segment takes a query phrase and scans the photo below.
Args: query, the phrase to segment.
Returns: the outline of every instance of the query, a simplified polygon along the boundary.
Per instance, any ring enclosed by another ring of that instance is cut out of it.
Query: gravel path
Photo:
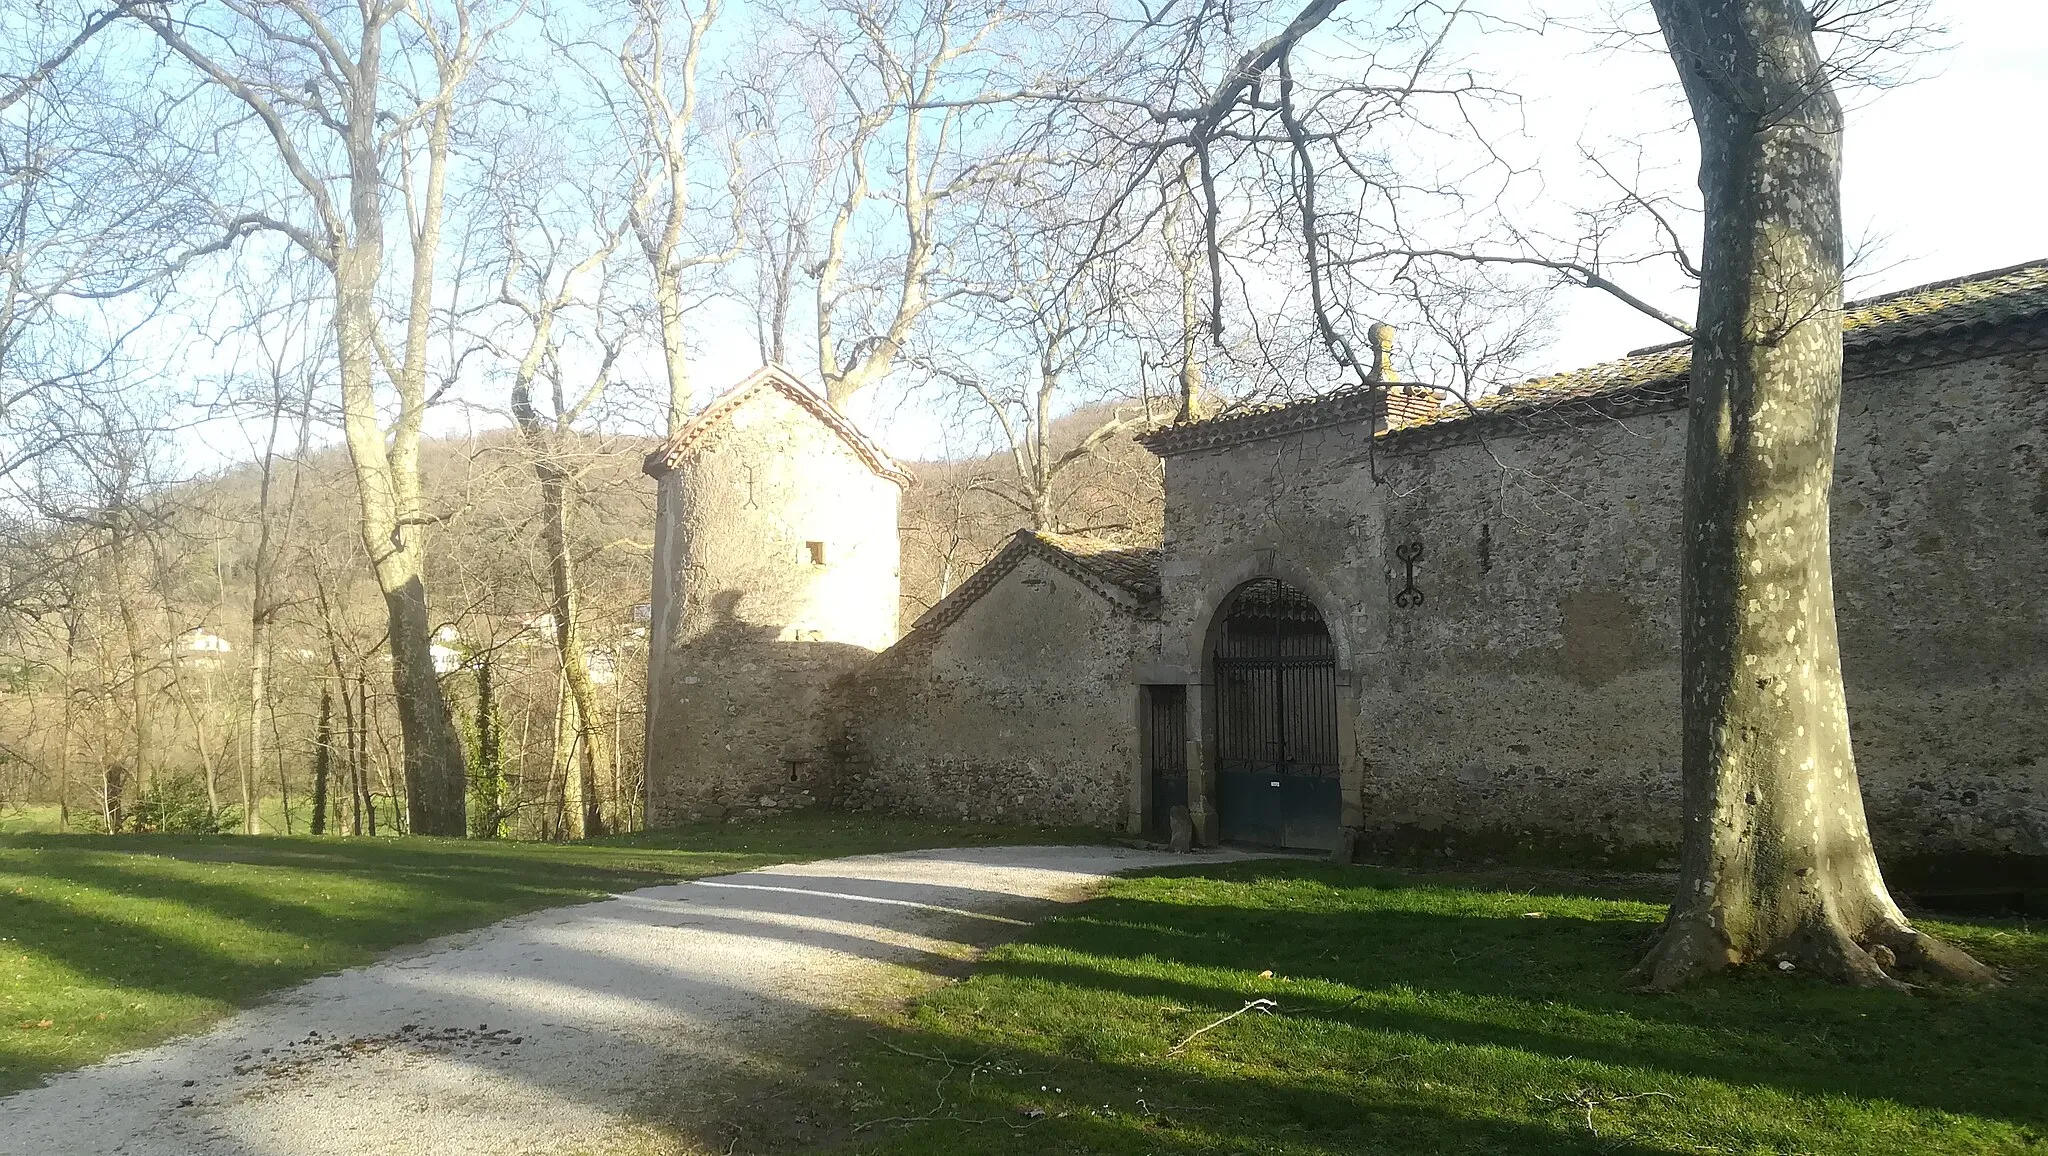
[[[813,862],[640,890],[605,901],[542,912],[436,941],[376,964],[313,980],[198,1035],[122,1056],[0,1100],[0,1152],[10,1156],[270,1156],[547,1153],[602,1149],[628,1134],[631,1106],[656,1093],[679,1093],[797,1036],[814,1014],[846,1007],[894,965],[931,964],[1016,929],[1047,901],[1072,901],[1113,872],[1226,858],[1227,852],[1187,856],[1105,847],[1020,847],[917,852]]]

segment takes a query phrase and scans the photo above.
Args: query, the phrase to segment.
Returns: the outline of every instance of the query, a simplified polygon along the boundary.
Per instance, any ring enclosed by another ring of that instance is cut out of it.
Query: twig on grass
[[[1362,1075],[1368,1074],[1384,1066],[1394,1063],[1414,1059],[1415,1053],[1404,1053],[1397,1055],[1384,1057],[1358,1070],[1357,1074]]]
[[[944,1065],[944,1071],[934,1086],[935,1104],[931,1110],[921,1115],[880,1118],[856,1124],[852,1130],[858,1132],[883,1124],[908,1124],[942,1119],[969,1124],[1003,1123],[1015,1129],[1029,1126],[1030,1121],[1022,1125],[998,1118],[970,1119],[948,1110],[945,1087],[959,1066],[968,1066],[970,1073],[967,1096],[972,1097],[976,1080],[992,1052],[987,1052],[972,1061],[960,1061],[944,1053],[928,1054],[897,1046],[871,1033],[868,1038],[886,1049],[911,1058]]]
[[[1024,1130],[1036,1123],[1038,1119],[1028,1119],[1020,1124],[1000,1117],[976,1118],[963,1117],[955,1113],[943,1113],[935,1111],[915,1116],[901,1116],[881,1118],[854,1124],[851,1130],[856,1133],[874,1127],[886,1124],[903,1125],[941,1120],[971,1125],[1002,1124],[1014,1130]]]
[[[1583,1112],[1586,1125],[1590,1134],[1597,1138],[1599,1134],[1593,1122],[1593,1114],[1595,1109],[1644,1098],[1657,1097],[1676,1100],[1676,1096],[1659,1091],[1620,1094],[1609,1096],[1597,1096],[1593,1087],[1587,1086],[1560,1097],[1541,1097],[1545,1102],[1554,1100],[1562,1106],[1569,1107]]]
[[[891,1044],[871,1034],[869,1038],[889,1050],[908,1057],[921,1059],[929,1062],[944,1063],[950,1065],[958,1063],[942,1053],[936,1055],[917,1052]]]
[[[1278,1009],[1277,1001],[1266,998],[1259,998],[1248,1002],[1241,1008],[1218,1019],[1197,1030],[1170,1049],[1165,1054],[1170,1056],[1179,1053],[1198,1037],[1248,1012],[1256,1009],[1263,1014],[1268,1014]]]

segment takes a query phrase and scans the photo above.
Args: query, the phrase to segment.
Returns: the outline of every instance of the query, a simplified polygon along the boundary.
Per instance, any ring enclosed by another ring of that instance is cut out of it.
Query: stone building
[[[849,772],[845,796],[864,805],[961,817],[1108,827],[1144,824],[1129,786],[1140,731],[1132,722],[1137,695],[1135,663],[1157,647],[1158,552],[1130,549],[1087,537],[1021,531],[968,580],[924,614],[902,640],[854,681],[844,713],[848,748],[858,760]]]
[[[1677,575],[1688,351],[1683,345],[1652,350],[1406,420],[1377,435],[1348,395],[1163,429],[1146,440],[1166,462],[1160,658],[1147,676],[1187,687],[1191,810],[1209,838],[1232,835],[1225,727],[1231,671],[1219,668],[1218,624],[1244,582],[1274,578],[1313,602],[1329,630],[1335,685],[1315,706],[1335,715],[1338,792],[1321,800],[1366,847],[1482,850],[1535,843],[1593,853],[1658,852],[1678,840]],[[1833,532],[1841,640],[1859,765],[1876,842],[1891,853],[2048,854],[2048,608],[2037,592],[2048,542],[2048,262],[1888,294],[1849,309]]]
[[[1185,800],[1201,838],[1324,848],[1490,852],[1518,846],[1641,859],[1662,856],[1678,839],[1677,572],[1688,350],[1679,344],[1527,383],[1469,405],[1398,391],[1371,388],[1169,426],[1142,439],[1164,461],[1165,537],[1156,560],[1047,536],[1022,536],[878,660],[851,661],[808,741],[830,753],[839,802],[971,817],[1151,827],[1168,804]],[[2048,856],[2048,571],[2048,261],[1932,284],[1849,307],[1833,530],[1841,641],[1856,748],[1874,838],[1888,856]]]
[[[720,396],[649,456],[644,469],[657,480],[653,589],[650,608],[646,767],[649,824],[666,825],[739,807],[778,808],[812,805],[828,796],[833,768],[824,731],[825,697],[834,683],[896,640],[898,629],[898,506],[908,475],[818,395],[772,365]]]

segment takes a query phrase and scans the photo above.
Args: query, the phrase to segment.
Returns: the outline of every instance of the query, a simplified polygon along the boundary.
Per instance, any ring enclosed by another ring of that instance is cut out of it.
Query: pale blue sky
[[[1934,14],[1950,31],[1947,51],[1922,60],[1917,83],[1855,98],[1848,120],[1844,201],[1849,230],[1888,235],[1875,273],[1851,286],[1856,296],[2048,256],[2047,133],[2039,126],[2048,92],[2048,0],[1936,0]],[[1690,187],[1693,150],[1668,60],[1660,51],[1596,52],[1584,36],[1554,29],[1541,35],[1496,33],[1471,38],[1470,64],[1521,96],[1525,130],[1509,147],[1534,175],[1518,187],[1517,222],[1569,235],[1571,208],[1599,202],[1610,194],[1587,177],[1581,144],[1613,157],[1640,146],[1660,178],[1673,188]],[[1560,289],[1555,343],[1528,365],[1532,373],[1566,369],[1616,357],[1636,347],[1672,340],[1673,332],[1595,291]],[[713,302],[699,331],[713,335],[694,358],[693,375],[705,397],[753,370],[759,357],[747,310],[739,302]],[[905,458],[928,458],[947,451],[939,421],[876,390],[857,413],[887,447]],[[1684,284],[1673,270],[1646,268],[1630,276],[1630,287],[1682,316],[1693,309]],[[449,409],[433,423],[444,434],[500,423],[488,413]],[[1530,0],[1552,16],[1578,16],[1605,6],[1606,0]],[[202,457],[243,458],[247,441],[233,436],[210,440]]]
[[[1854,297],[2048,256],[2048,96],[2048,4],[2035,0],[1937,0],[1933,13],[1951,32],[1949,49],[1920,63],[1925,78],[1900,88],[1857,96],[1849,111],[1845,144],[1844,213],[1851,235],[1868,229],[1888,236],[1872,274],[1850,285]],[[1532,127],[1556,165],[1553,187],[1561,200],[1586,187],[1570,179],[1578,141],[1671,123],[1670,65],[1663,57],[1530,52],[1519,70],[1533,102]],[[1672,340],[1671,331],[1594,291],[1581,291],[1562,297],[1558,339],[1545,359],[1551,369],[1566,369],[1618,356],[1633,348]],[[1675,178],[1689,183],[1693,161],[1689,140],[1667,137],[1647,142],[1672,163]],[[1647,292],[1683,316],[1691,309],[1677,277],[1645,278]]]

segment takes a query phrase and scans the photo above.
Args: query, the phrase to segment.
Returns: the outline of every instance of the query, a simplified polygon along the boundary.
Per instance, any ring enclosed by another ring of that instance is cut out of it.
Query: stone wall
[[[1388,601],[1379,499],[1369,464],[1373,423],[1363,420],[1166,458],[1167,499],[1162,567],[1161,647],[1158,664],[1145,672],[1154,680],[1188,683],[1189,806],[1199,839],[1214,840],[1218,833],[1211,740],[1214,699],[1210,662],[1220,613],[1238,587],[1256,578],[1275,577],[1308,594],[1322,613],[1337,649],[1338,749],[1344,804],[1340,822],[1356,828],[1363,767],[1353,738],[1359,713],[1358,672],[1382,650]]]
[[[1424,551],[1413,580],[1423,602],[1389,612],[1381,659],[1365,673],[1365,694],[1378,705],[1360,722],[1360,750],[1367,763],[1361,823],[1369,843],[1478,849],[1504,842],[1594,841],[1618,852],[1676,846],[1678,812],[1678,674],[1676,663],[1680,488],[1684,450],[1683,414],[1666,412],[1385,457],[1388,548],[1419,541]]]
[[[1026,557],[944,629],[915,631],[849,686],[843,717],[853,762],[847,776],[846,800],[853,805],[953,819],[1110,827],[1125,824],[1136,763],[1136,693],[1132,666],[1155,646],[1154,624],[1108,599],[1042,558]]]
[[[660,826],[735,809],[778,809],[829,801],[833,791],[822,716],[827,690],[897,638],[898,484],[876,472],[842,436],[775,388],[762,388],[695,440],[686,455],[659,478],[647,752],[650,825]]]
[[[1678,841],[1677,583],[1684,414],[1673,410],[1468,435],[1451,425],[1381,439],[1369,464],[1362,420],[1169,456],[1161,652],[1145,673],[1191,684],[1191,767],[1204,768],[1206,658],[1217,608],[1247,578],[1272,575],[1305,590],[1320,606],[1340,647],[1339,724],[1345,726],[1345,821],[1371,847],[1485,853],[1516,844],[1658,859]],[[1845,387],[1834,516],[1838,613],[1852,724],[1874,838],[1888,854],[2048,854],[2048,601],[2039,594],[2048,566],[2048,356],[2023,353],[1861,376]],[[1396,547],[1420,542],[1416,607],[1394,605],[1408,575]]]
[[[1004,552],[947,615],[896,643],[898,478],[817,414],[770,388],[723,415],[660,480],[650,661],[649,760],[651,822],[833,802],[954,818],[1117,827],[1147,816],[1149,780],[1138,771],[1141,685],[1186,684],[1190,808],[1202,838],[1216,837],[1209,670],[1220,610],[1246,581],[1277,577],[1315,601],[1334,639],[1343,824],[1368,848],[1485,853],[1519,846],[1657,860],[1677,844],[1678,586],[1684,415],[1659,393],[1623,406],[1431,423],[1375,439],[1369,410],[1295,413],[1248,439],[1192,434],[1169,452],[1157,598],[1085,579],[1069,554]],[[1845,386],[1834,502],[1836,597],[1851,720],[1873,834],[1883,855],[2048,855],[2048,358],[2037,351],[1859,373]],[[1412,606],[1396,604],[1409,578],[1399,548],[1420,546]]]
[[[1362,809],[1368,833],[1388,842],[1583,839],[1615,849],[1675,845],[1678,835],[1678,567],[1684,414],[1667,412],[1433,448],[1387,455],[1387,543],[1423,542],[1422,606],[1389,612],[1385,661],[1372,666],[1364,697],[1401,708],[1365,712],[1359,740],[1368,768]],[[2029,353],[1854,378],[1845,386],[1834,497],[1833,540],[1840,636],[1856,754],[1875,841],[1883,854],[2048,854],[2048,604],[2039,595],[2048,547],[2048,357]]]

